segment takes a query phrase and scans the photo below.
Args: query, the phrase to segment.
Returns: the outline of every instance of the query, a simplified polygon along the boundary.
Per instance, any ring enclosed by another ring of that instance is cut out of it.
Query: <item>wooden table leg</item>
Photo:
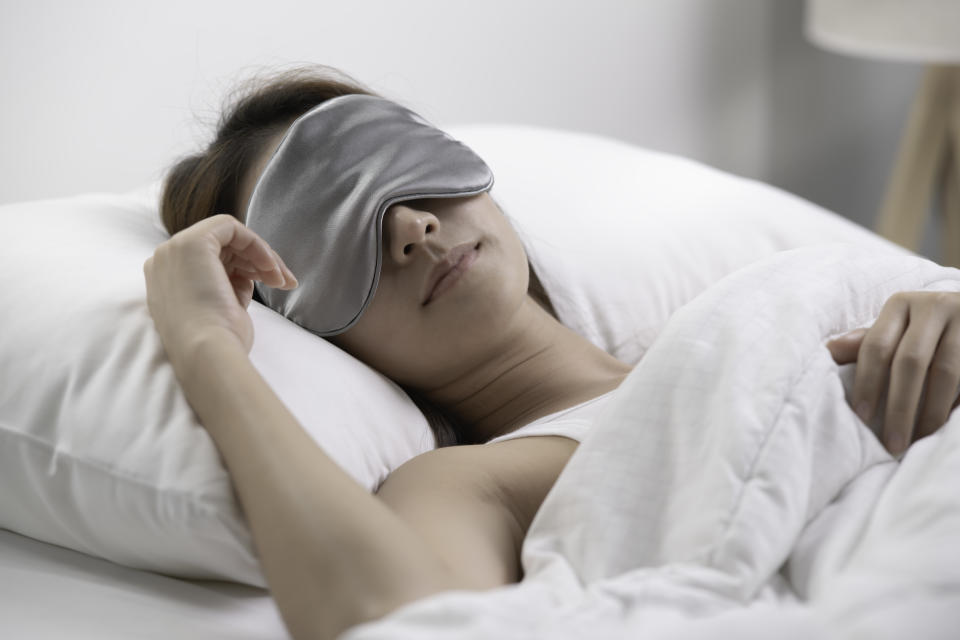
[[[960,267],[960,68],[958,66],[955,81],[955,89],[952,116],[949,125],[949,141],[941,186],[941,204],[943,223],[942,254],[940,262],[949,266]]]
[[[917,96],[910,112],[898,155],[878,221],[877,229],[880,234],[910,250],[918,250],[927,219],[931,195],[937,182],[947,148],[949,118],[957,66],[929,66],[925,73]]]

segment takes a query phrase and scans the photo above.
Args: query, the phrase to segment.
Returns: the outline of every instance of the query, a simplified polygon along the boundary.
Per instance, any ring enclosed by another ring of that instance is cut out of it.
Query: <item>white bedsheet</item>
[[[9,531],[0,530],[0,638],[15,640],[285,640],[289,638],[271,597],[263,590],[226,582],[186,581],[124,567],[74,551],[37,541]]]
[[[523,583],[485,592],[448,592],[409,604],[381,621],[359,626],[343,635],[350,640],[457,638],[925,638],[957,638],[960,629],[960,413],[934,435],[914,444],[900,463],[890,457],[845,401],[841,372],[823,345],[828,337],[872,322],[889,296],[899,290],[960,290],[960,272],[913,257],[834,246],[785,252],[729,276],[678,312],[625,382],[564,470],[531,526],[521,555],[526,575]]]

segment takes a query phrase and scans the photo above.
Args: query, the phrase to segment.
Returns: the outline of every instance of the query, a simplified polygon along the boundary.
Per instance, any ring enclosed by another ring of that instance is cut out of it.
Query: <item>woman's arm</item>
[[[190,373],[180,378],[187,397],[221,453],[250,526],[263,571],[285,621],[294,638],[332,638],[349,626],[380,617],[404,603],[454,586],[439,557],[391,510],[351,479],[314,443],[258,374],[237,342],[213,335],[197,344]]]
[[[353,481],[310,438],[250,363],[247,353],[252,342],[252,328],[245,310],[254,278],[275,286],[288,286],[296,281],[262,240],[230,217],[218,216],[188,228],[163,245],[145,265],[150,310],[187,398],[224,459],[253,536],[261,565],[284,620],[295,638],[332,638],[349,626],[379,617],[406,602],[456,586],[453,573],[422,539],[384,504]]]

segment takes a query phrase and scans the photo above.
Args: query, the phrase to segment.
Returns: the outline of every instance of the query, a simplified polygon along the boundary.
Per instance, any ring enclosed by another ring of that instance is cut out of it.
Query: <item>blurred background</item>
[[[480,122],[518,123],[590,132],[693,158],[730,172],[772,183],[872,228],[894,160],[908,110],[921,78],[922,65],[853,58],[818,49],[803,37],[803,0],[362,0],[347,1],[148,0],[2,0],[0,7],[0,175],[0,203],[102,191],[126,191],[159,179],[177,156],[194,150],[208,140],[224,97],[237,82],[252,75],[312,61],[338,67],[386,96],[403,102],[440,126]]]

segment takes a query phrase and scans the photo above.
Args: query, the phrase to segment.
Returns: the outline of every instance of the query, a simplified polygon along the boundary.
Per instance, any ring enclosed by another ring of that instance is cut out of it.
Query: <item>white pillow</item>
[[[0,527],[135,567],[184,576],[220,578],[263,585],[251,541],[214,446],[189,409],[166,360],[145,306],[141,263],[166,236],[158,223],[155,190],[133,195],[92,195],[0,207],[0,223],[8,240],[0,257],[0,281],[9,301],[0,310]],[[894,246],[843,219],[781,191],[682,159],[593,136],[526,127],[491,125],[450,129],[486,159],[497,176],[493,194],[521,232],[531,260],[564,323],[626,362],[636,363],[671,313],[709,285],[740,266],[778,250],[820,242],[848,241],[889,250]],[[314,437],[353,477],[371,489],[391,470],[434,444],[423,416],[393,384],[340,351],[257,304],[250,306],[257,333],[251,359]]]
[[[0,258],[0,281],[7,301],[0,313],[0,527],[137,568],[190,577],[224,579],[264,586],[249,534],[216,449],[183,397],[146,308],[142,263],[167,236],[158,220],[155,188],[144,193],[124,195],[96,194],[0,207],[0,223],[6,240]],[[357,360],[255,302],[250,309],[255,327],[254,364],[317,442],[356,480],[371,490],[402,462],[435,446],[423,414],[396,385]]]
[[[714,282],[742,266],[778,251],[825,242],[845,242],[895,251],[905,251],[867,230],[809,202],[768,185],[725,173],[688,159],[648,150],[593,135],[520,126],[476,125],[450,129],[489,163],[496,180],[492,194],[519,230],[530,259],[563,323],[626,363],[636,364],[672,313]]]

